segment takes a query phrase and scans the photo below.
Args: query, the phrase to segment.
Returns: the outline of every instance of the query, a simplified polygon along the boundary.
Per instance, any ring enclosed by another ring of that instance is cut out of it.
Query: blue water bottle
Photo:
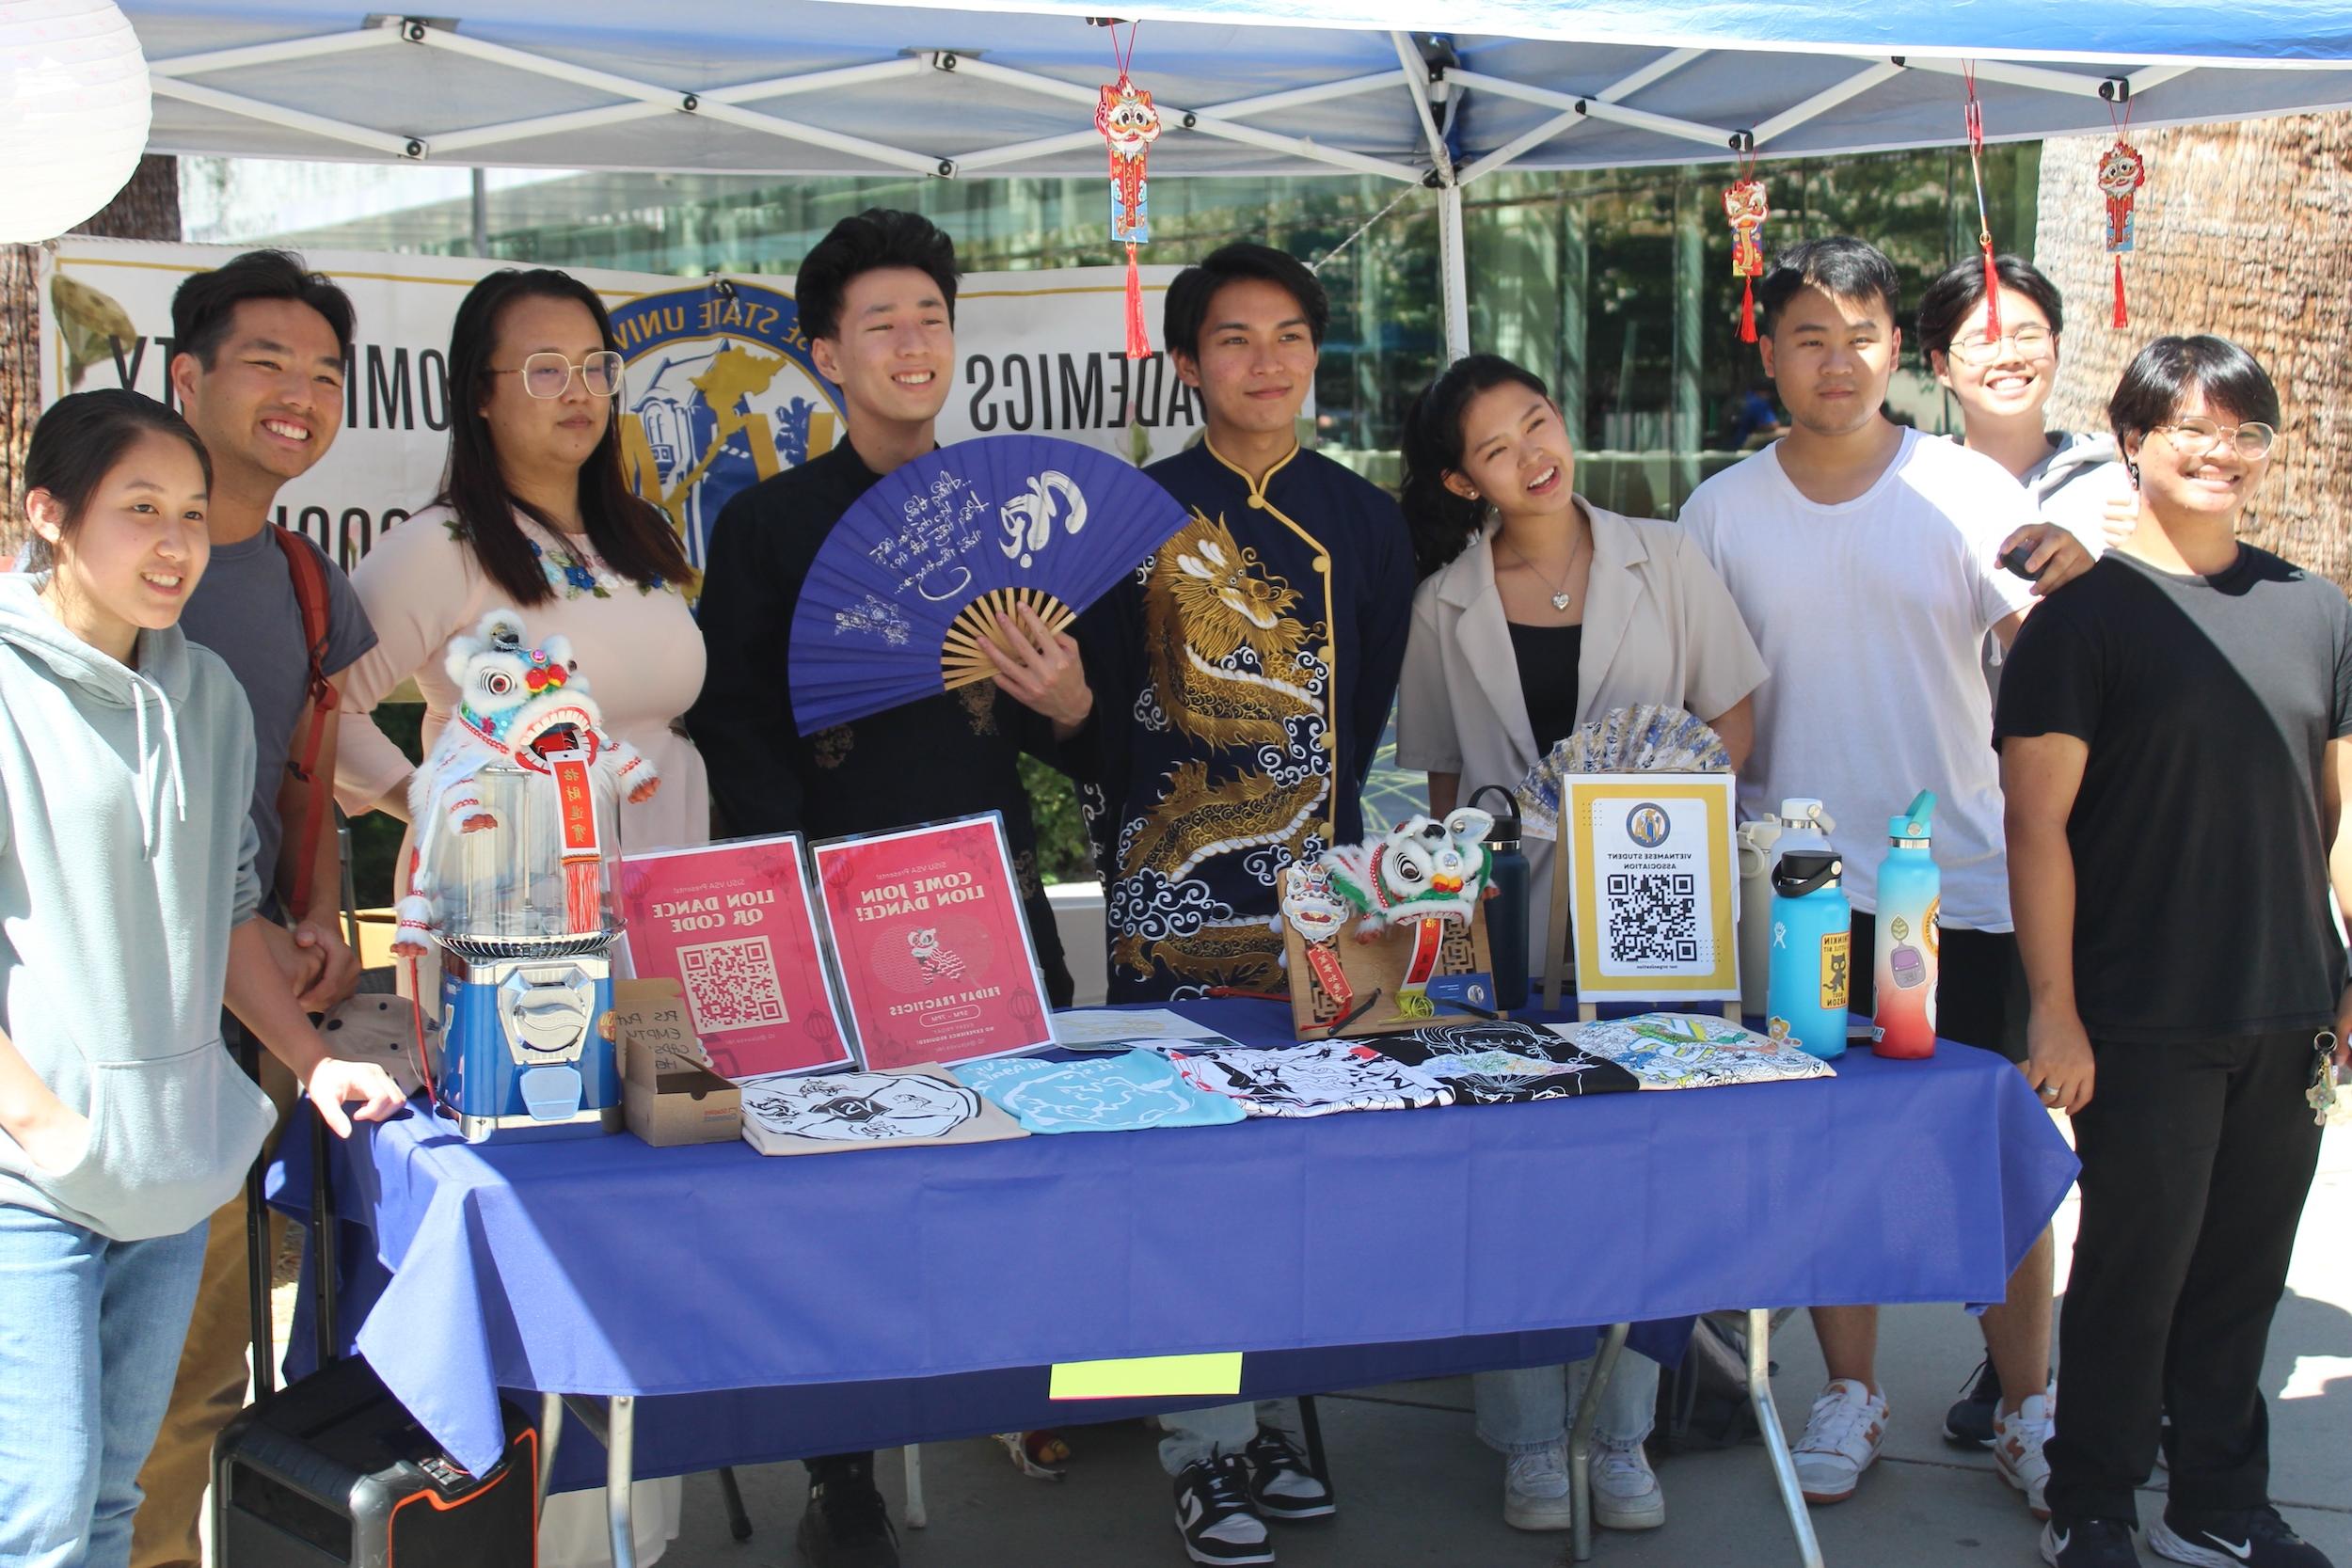
[[[1784,851],[1774,868],[1768,972],[1768,1026],[1770,1035],[1821,1059],[1835,1059],[1846,1051],[1851,962],[1851,908],[1839,883],[1843,863],[1834,849],[1799,848]]]

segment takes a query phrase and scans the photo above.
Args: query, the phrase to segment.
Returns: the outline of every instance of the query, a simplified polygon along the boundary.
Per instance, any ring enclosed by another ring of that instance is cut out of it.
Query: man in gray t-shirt
[[[311,705],[307,687],[309,661],[305,628],[289,562],[270,525],[234,543],[215,542],[206,571],[179,623],[191,640],[219,654],[243,687],[254,714],[256,768],[252,817],[260,839],[257,864],[264,871],[264,911],[282,918],[278,889],[268,874],[280,865],[284,836],[299,830],[297,800],[305,786],[288,771],[302,761],[294,749],[298,736],[306,746]],[[375,645],[376,637],[344,572],[306,537],[295,533],[293,543],[319,558],[328,592],[328,625],[323,669],[331,681]],[[330,927],[338,890],[320,887],[310,905],[316,924]],[[322,765],[331,767],[332,754],[321,740]]]

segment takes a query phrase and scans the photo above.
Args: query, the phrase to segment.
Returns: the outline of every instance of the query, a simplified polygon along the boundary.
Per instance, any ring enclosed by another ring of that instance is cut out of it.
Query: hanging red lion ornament
[[[1134,359],[1148,357],[1151,352],[1143,309],[1136,246],[1150,240],[1146,166],[1150,146],[1161,134],[1162,122],[1149,91],[1135,87],[1122,61],[1117,82],[1101,87],[1095,119],[1096,128],[1108,144],[1112,239],[1126,245],[1127,357]]]
[[[1771,215],[1766,187],[1753,177],[1752,164],[1743,166],[1739,180],[1722,193],[1724,213],[1734,233],[1731,275],[1743,280],[1740,335],[1743,343],[1757,341],[1752,282],[1765,272],[1765,261],[1760,243],[1760,230]]]

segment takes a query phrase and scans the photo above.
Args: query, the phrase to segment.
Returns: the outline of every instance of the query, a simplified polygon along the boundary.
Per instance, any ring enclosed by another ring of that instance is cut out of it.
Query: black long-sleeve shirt
[[[1017,764],[1023,751],[1053,758],[1052,723],[983,682],[802,736],[797,731],[790,696],[788,649],[793,611],[818,550],[845,512],[879,480],[846,440],[828,453],[739,492],[723,507],[711,534],[698,614],[707,654],[707,681],[686,721],[706,763],[718,820],[726,833],[741,837],[797,831],[813,839],[898,829],[917,823],[993,810],[1001,812],[1050,999],[1067,1006],[1073,985],[1038,869],[1034,821]]]

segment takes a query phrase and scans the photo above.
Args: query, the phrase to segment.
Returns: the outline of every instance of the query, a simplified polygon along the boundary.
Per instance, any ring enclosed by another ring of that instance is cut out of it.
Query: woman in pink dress
[[[453,437],[441,491],[431,505],[383,538],[351,576],[379,641],[345,675],[337,795],[348,814],[383,809],[405,820],[413,760],[384,736],[368,715],[411,676],[426,704],[421,744],[428,753],[456,706],[458,691],[443,666],[447,642],[497,608],[519,610],[534,643],[555,633],[567,638],[611,734],[634,745],[659,769],[661,784],[650,800],[619,807],[619,847],[630,850],[707,843],[710,831],[704,764],[677,722],[704,683],[704,647],[684,596],[691,572],[678,537],[660,512],[630,492],[622,470],[616,408],[623,366],[607,312],[595,292],[561,272],[503,270],[483,278],[459,307],[449,356]],[[601,1490],[557,1498],[542,1516],[541,1568],[580,1568],[608,1560]],[[649,1565],[676,1529],[678,1486],[674,1480],[635,1486],[638,1562]],[[405,887],[414,825],[397,860],[396,887],[363,892],[391,902]]]

